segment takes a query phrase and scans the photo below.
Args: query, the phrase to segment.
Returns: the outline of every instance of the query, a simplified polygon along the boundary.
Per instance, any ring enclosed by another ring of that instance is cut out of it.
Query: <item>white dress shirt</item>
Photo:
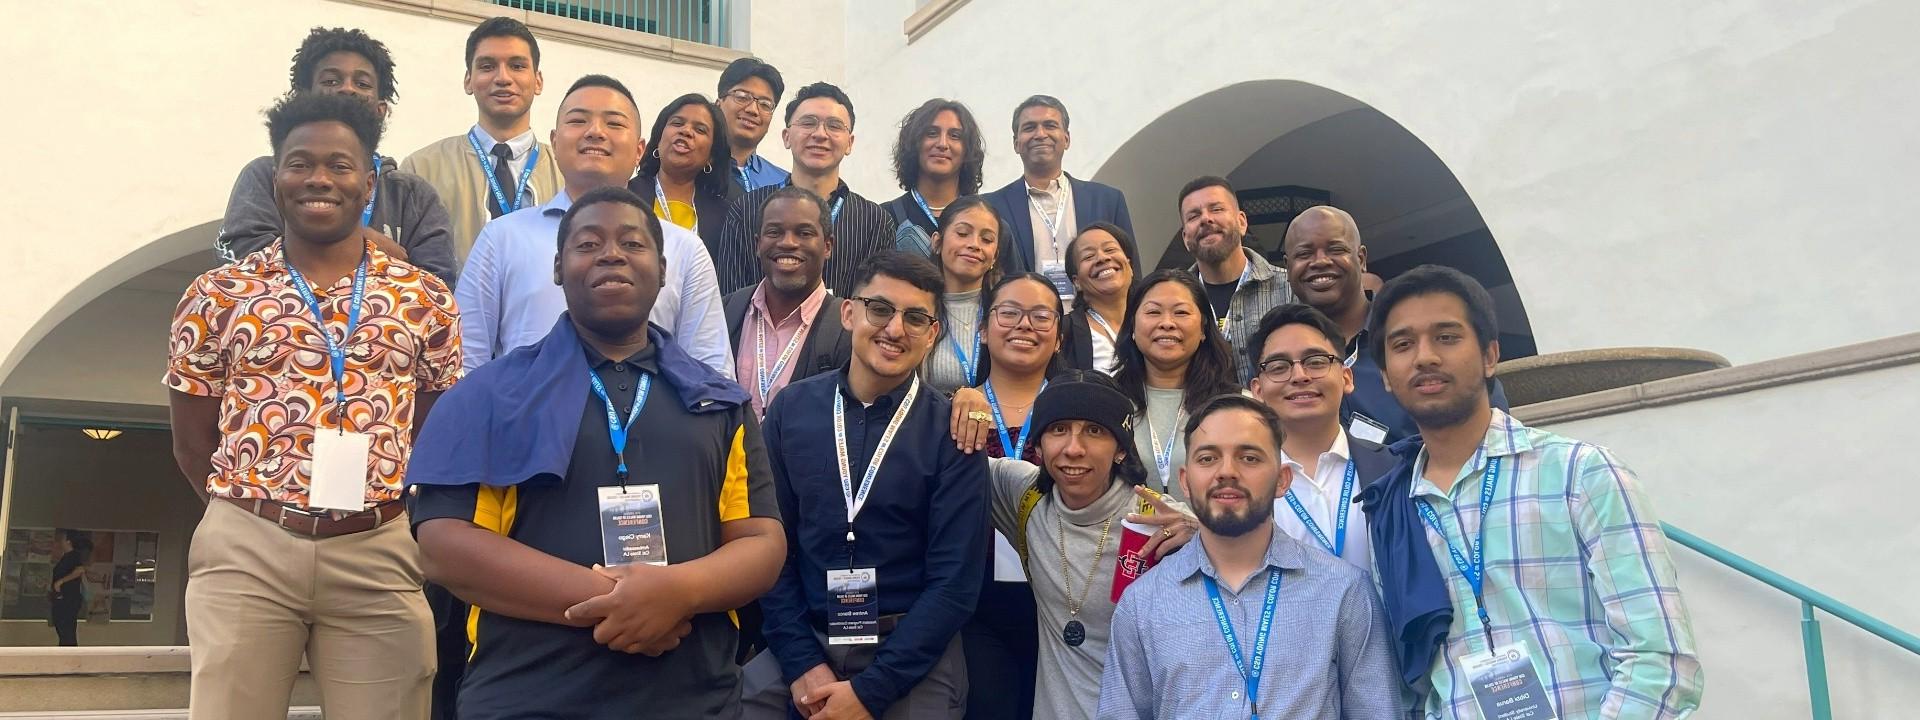
[[[1296,497],[1328,540],[1338,542],[1335,534],[1346,469],[1351,457],[1348,438],[1344,430],[1339,433],[1330,449],[1319,456],[1315,473],[1307,474],[1302,464],[1282,451],[1281,458],[1285,466],[1291,469],[1293,476],[1289,491]],[[1342,559],[1367,572],[1372,572],[1369,532],[1366,517],[1359,507],[1351,504],[1349,496],[1348,518]],[[1274,516],[1277,526],[1290,536],[1311,548],[1330,553],[1307,529],[1284,496],[1275,499]],[[1369,479],[1356,475],[1352,492],[1356,497]]]

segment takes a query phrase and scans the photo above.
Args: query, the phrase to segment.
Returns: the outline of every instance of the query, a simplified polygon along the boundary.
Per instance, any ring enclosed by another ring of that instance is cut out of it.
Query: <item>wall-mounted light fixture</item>
[[[82,429],[83,434],[93,439],[104,441],[113,439],[121,435],[122,431],[118,429],[108,428],[96,428],[91,427]]]

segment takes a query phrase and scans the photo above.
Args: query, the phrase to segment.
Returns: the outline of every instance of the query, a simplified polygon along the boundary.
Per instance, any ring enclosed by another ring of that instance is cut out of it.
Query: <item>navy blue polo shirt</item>
[[[788,386],[774,400],[762,425],[781,512],[787,521],[788,558],[774,587],[762,600],[767,641],[789,683],[828,658],[814,630],[824,631],[830,602],[825,573],[854,566],[878,568],[878,611],[883,615],[904,614],[893,633],[883,637],[871,666],[850,678],[856,695],[871,714],[880,716],[929,672],[973,612],[984,576],[990,545],[988,513],[989,474],[985,454],[961,454],[950,437],[951,402],[924,383],[897,434],[853,527],[858,540],[849,557],[845,499],[840,482],[833,424],[834,396],[843,396],[850,472],[856,489],[878,442],[911,383],[906,381],[865,408],[850,392],[846,368],[813,376]]]
[[[472,653],[459,690],[458,717],[467,720],[546,718],[590,719],[735,717],[739,712],[740,674],[733,660],[739,632],[727,612],[697,615],[679,647],[658,657],[615,651],[593,641],[591,630],[498,615],[475,606],[466,622]],[[753,414],[738,406],[717,412],[690,413],[673,383],[662,376],[654,346],[621,363],[609,360],[587,347],[588,362],[622,415],[631,407],[642,372],[653,374],[649,397],[628,438],[629,485],[658,484],[669,563],[701,559],[721,546],[721,523],[748,517],[779,517],[772,482]],[[604,561],[597,489],[619,484],[603,401],[588,390],[566,478],[537,477],[508,489],[470,485],[418,485],[409,502],[413,526],[435,518],[458,518],[504,534],[529,548],[587,567]]]

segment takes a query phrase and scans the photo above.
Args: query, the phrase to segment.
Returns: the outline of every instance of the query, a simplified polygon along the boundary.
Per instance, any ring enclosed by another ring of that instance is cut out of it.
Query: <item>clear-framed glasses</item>
[[[1341,361],[1337,356],[1322,353],[1305,356],[1297,361],[1284,358],[1269,359],[1258,366],[1258,371],[1261,377],[1270,382],[1283,382],[1288,380],[1292,375],[1294,369],[1297,365],[1308,379],[1319,379],[1324,377]]]
[[[1013,305],[1000,305],[990,309],[990,315],[999,327],[1010,329],[1018,327],[1023,317],[1029,322],[1034,330],[1045,332],[1054,329],[1059,317],[1053,309],[1043,308],[1024,309]]]
[[[847,299],[862,302],[865,308],[865,317],[869,324],[877,328],[886,328],[896,315],[904,314],[895,305],[883,299],[854,296]],[[906,310],[903,321],[907,334],[913,336],[923,336],[929,332],[937,320],[933,315],[919,310]]]
[[[752,104],[758,107],[763,113],[771,113],[777,105],[773,99],[755,95],[744,90],[736,89],[727,93],[725,97],[739,104]]]
[[[817,116],[807,115],[794,120],[793,126],[807,133],[811,133],[824,127],[829,134],[838,136],[848,134],[851,130],[851,126],[837,118],[827,118],[823,119]]]

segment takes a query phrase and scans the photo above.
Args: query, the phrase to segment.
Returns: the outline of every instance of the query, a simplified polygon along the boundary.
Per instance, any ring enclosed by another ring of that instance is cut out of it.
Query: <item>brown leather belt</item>
[[[368,531],[377,528],[398,517],[405,511],[403,500],[391,500],[362,511],[341,516],[336,519],[331,511],[305,509],[284,503],[263,499],[238,499],[220,498],[272,523],[293,534],[316,538],[328,538]]]

